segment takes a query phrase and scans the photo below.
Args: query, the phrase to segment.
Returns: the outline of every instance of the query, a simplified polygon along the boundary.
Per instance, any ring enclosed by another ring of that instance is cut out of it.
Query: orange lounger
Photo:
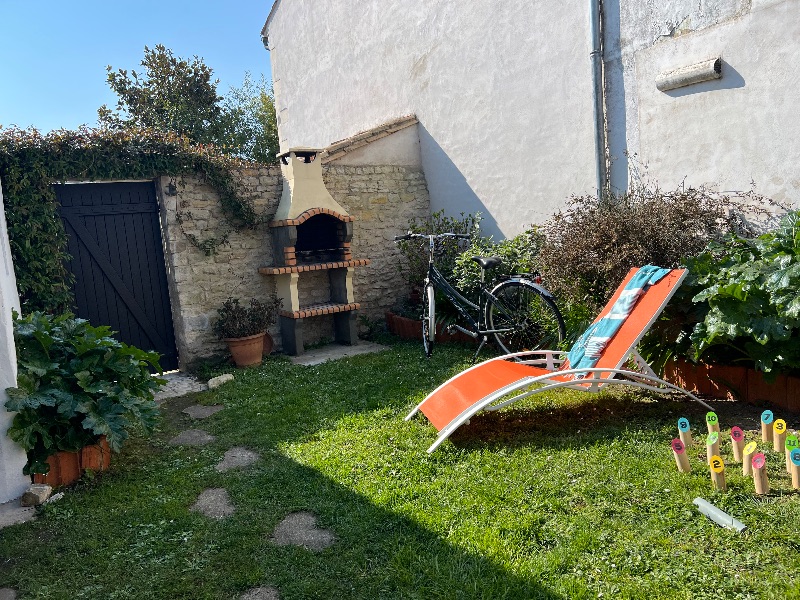
[[[620,327],[602,350],[593,368],[570,369],[565,352],[550,350],[538,350],[497,357],[474,366],[455,376],[437,388],[407,415],[406,420],[410,419],[420,410],[441,433],[427,451],[432,452],[460,426],[481,410],[496,410],[521,399],[549,389],[564,387],[594,392],[609,384],[624,384],[659,392],[678,391],[711,410],[710,406],[689,392],[658,377],[634,348],[660,314],[686,275],[686,270],[672,270],[658,282],[646,288]],[[608,314],[638,269],[632,269],[594,322],[597,322]],[[621,368],[630,357],[638,367],[636,371]]]

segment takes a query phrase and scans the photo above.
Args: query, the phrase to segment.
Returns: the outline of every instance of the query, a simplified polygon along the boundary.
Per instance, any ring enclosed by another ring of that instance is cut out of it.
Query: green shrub
[[[538,263],[538,255],[542,240],[541,234],[535,229],[531,229],[511,238],[496,242],[490,237],[474,237],[471,241],[469,248],[456,257],[453,273],[459,289],[465,292],[467,296],[476,301],[480,288],[481,269],[477,263],[472,260],[472,256],[499,256],[503,263],[487,272],[487,278],[489,282],[502,276],[518,273],[532,273],[540,270]]]
[[[211,327],[219,339],[234,338],[242,338],[266,332],[269,327],[275,323],[282,307],[282,300],[273,293],[265,302],[254,298],[250,300],[249,306],[241,305],[239,299],[230,297],[217,309],[218,317]]]
[[[93,327],[85,320],[66,314],[57,317],[35,312],[23,318],[14,314],[14,329],[18,366],[17,387],[8,388],[7,410],[16,412],[7,435],[26,450],[28,461],[23,471],[27,473],[48,473],[47,457],[61,450],[75,451],[98,440],[100,436],[106,436],[111,449],[118,451],[133,426],[141,425],[147,433],[155,426],[158,413],[153,394],[164,381],[151,376],[149,368],[158,369],[158,353],[144,351],[117,341],[108,327]]]
[[[477,238],[481,218],[479,214],[462,214],[458,217],[449,217],[441,210],[425,218],[412,218],[408,225],[408,231],[412,233],[427,234],[437,234],[450,232],[460,234],[471,234]],[[429,248],[427,240],[413,239],[396,242],[403,257],[403,262],[400,268],[407,278],[409,285],[413,288],[420,288],[427,273],[429,253]],[[439,271],[448,279],[452,279],[457,257],[464,251],[467,244],[465,240],[451,239],[436,240],[435,249],[436,265]]]
[[[687,260],[689,274],[676,299],[667,306],[664,321],[659,322],[646,342],[646,351],[661,364],[672,356],[723,364],[738,364],[753,367],[765,372],[800,373],[800,218],[800,212],[793,210],[782,219],[776,230],[751,239],[731,234],[721,243],[711,241],[705,252]]]
[[[701,253],[710,240],[721,239],[727,232],[748,230],[732,199],[726,196],[716,196],[703,189],[681,187],[670,192],[643,185],[637,185],[624,194],[606,193],[600,197],[588,196],[573,198],[568,208],[557,214],[540,228],[545,238],[539,255],[542,271],[552,291],[567,304],[584,304],[593,315],[604,305],[630,268],[650,264],[666,267],[678,267],[686,257]]]

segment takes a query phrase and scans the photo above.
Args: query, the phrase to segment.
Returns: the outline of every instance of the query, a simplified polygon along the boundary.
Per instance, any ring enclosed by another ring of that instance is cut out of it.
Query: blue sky
[[[260,34],[274,0],[140,0],[123,2],[88,0],[62,1],[0,0],[0,125],[33,126],[44,132],[63,127],[73,129],[82,124],[96,125],[97,108],[104,104],[114,107],[117,99],[106,83],[106,67],[138,69],[145,47],[161,43],[183,58],[200,56],[220,81],[218,91],[223,95],[230,86],[241,86],[246,70],[257,80],[262,74],[271,79],[269,54],[262,45]]]

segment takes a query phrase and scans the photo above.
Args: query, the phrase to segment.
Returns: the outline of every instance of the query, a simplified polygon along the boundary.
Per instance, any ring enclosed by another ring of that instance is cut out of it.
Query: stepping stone
[[[16,600],[17,596],[16,591],[10,588],[0,588],[0,600]],[[271,597],[265,596],[263,598],[269,598]],[[276,600],[277,600],[278,596],[275,596]],[[255,598],[261,598],[259,597],[252,597]],[[261,589],[260,587],[256,589]]]
[[[276,527],[271,538],[272,543],[281,546],[290,545],[301,546],[311,551],[318,552],[332,545],[336,540],[334,534],[328,530],[317,527],[316,522],[316,516],[309,512],[302,511],[290,514],[282,521]]]
[[[155,394],[154,398],[157,404],[161,404],[165,400],[169,398],[181,396],[193,392],[198,392],[207,390],[208,386],[190,375],[180,372],[172,372],[159,377],[167,380],[167,383]]]
[[[280,596],[278,590],[272,587],[257,587],[259,588],[254,588],[246,592],[240,596],[240,600],[280,600]]]
[[[235,510],[234,506],[230,503],[230,498],[227,492],[224,488],[214,488],[204,490],[200,495],[195,504],[189,509],[200,513],[210,518],[221,519],[233,514]]]
[[[181,412],[188,415],[191,419],[205,419],[224,409],[224,405],[214,405],[210,406],[202,405],[194,405],[188,407]]]
[[[225,452],[223,459],[215,468],[217,472],[224,472],[232,469],[246,467],[257,461],[260,457],[258,454],[243,447],[235,447]]]
[[[172,445],[193,446],[203,446],[215,441],[216,438],[204,431],[197,429],[190,429],[182,432],[168,442]]]

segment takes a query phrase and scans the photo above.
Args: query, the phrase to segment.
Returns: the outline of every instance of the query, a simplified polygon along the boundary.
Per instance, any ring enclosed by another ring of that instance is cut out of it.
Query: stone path
[[[313,552],[319,552],[335,543],[336,537],[331,531],[318,527],[316,517],[312,512],[302,511],[287,515],[275,528],[269,539],[271,543],[278,546],[291,545],[302,547]],[[209,488],[202,492],[190,509],[212,519],[221,520],[233,515],[236,509],[225,488]],[[259,454],[246,448],[237,446],[227,450],[219,463],[215,466],[215,470],[220,473],[235,469],[247,468],[257,462],[260,458]],[[172,446],[202,446],[214,442],[215,437],[202,430],[191,428],[183,431],[169,441]],[[220,405],[192,405],[181,411],[195,421],[208,418],[225,409]],[[280,600],[280,593],[275,587],[263,586],[246,591],[239,600]]]
[[[316,516],[308,510],[289,514],[276,526],[269,541],[277,546],[292,545],[302,547],[313,552],[319,552],[335,543],[337,538],[331,531],[318,527]],[[221,520],[233,514],[236,510],[226,488],[209,488],[202,492],[190,509],[212,519]],[[209,387],[185,373],[173,372],[163,376],[169,381],[156,396],[157,402],[162,403],[168,398],[182,396],[188,393],[204,391]],[[338,357],[381,350],[385,347],[367,343],[354,347],[335,346],[332,351],[324,348],[298,358],[305,359],[298,364],[314,365]],[[260,459],[259,454],[243,447],[234,447],[227,450],[214,470],[221,473],[234,469],[248,468]],[[35,507],[22,508],[18,500],[0,505],[0,528],[27,520],[35,515]],[[216,438],[201,429],[191,428],[181,432],[169,441],[170,446],[204,446],[215,442]],[[270,586],[262,586],[249,590],[240,596],[240,600],[280,600],[279,590]],[[193,420],[206,419],[224,409],[223,405],[192,405],[181,411]],[[16,591],[10,588],[0,588],[0,600],[16,600]],[[231,380],[233,376],[226,376],[219,384]]]
[[[26,522],[34,518],[36,513],[34,507],[21,507],[19,500],[13,500],[0,505],[0,529],[8,526]]]
[[[235,447],[225,452],[223,459],[214,469],[218,472],[224,472],[233,469],[246,467],[256,462],[260,457],[258,454],[242,447]]]
[[[190,509],[200,513],[210,518],[221,519],[231,515],[235,510],[227,491],[223,488],[211,488],[203,491],[200,495],[195,503]]]

